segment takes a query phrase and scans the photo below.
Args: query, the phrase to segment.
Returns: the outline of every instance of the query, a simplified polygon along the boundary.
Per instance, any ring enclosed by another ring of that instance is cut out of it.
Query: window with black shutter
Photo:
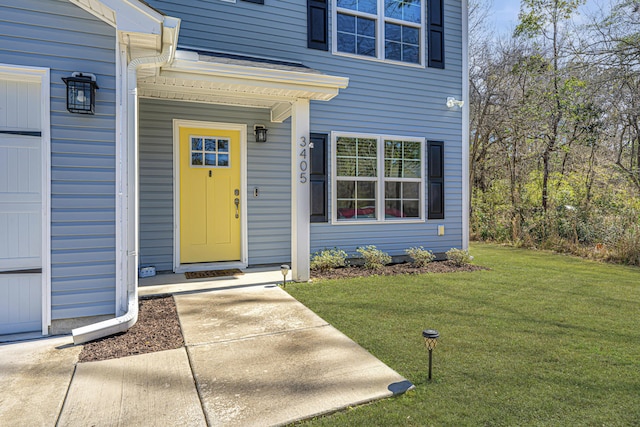
[[[310,151],[310,213],[310,222],[315,223],[324,222],[328,222],[327,167],[327,146],[328,134],[311,133],[310,137],[313,147]]]
[[[428,219],[444,219],[444,143],[440,141],[428,141],[427,145],[428,167]]]
[[[308,47],[312,49],[323,50],[328,51],[328,0],[307,0],[308,14],[308,26],[307,30],[308,42]]]
[[[242,1],[258,4],[264,4],[264,0],[242,0]]]
[[[443,0],[428,0],[427,11],[428,50],[428,67],[444,69],[445,65],[444,40],[444,25],[443,4]]]

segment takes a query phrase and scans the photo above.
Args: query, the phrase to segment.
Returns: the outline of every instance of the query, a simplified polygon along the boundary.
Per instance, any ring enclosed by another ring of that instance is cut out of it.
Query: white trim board
[[[173,268],[174,272],[179,273],[190,271],[195,271],[230,268],[231,264],[238,268],[245,268],[248,264],[248,233],[247,196],[246,188],[247,176],[247,125],[245,124],[199,121],[173,119],[173,126],[173,207],[174,221]],[[231,263],[226,262],[216,263],[180,264],[180,194],[179,133],[181,127],[190,127],[210,129],[219,129],[239,131],[240,135],[241,160],[240,169],[240,190],[241,206],[246,207],[240,210],[241,228],[241,258],[239,263]]]
[[[42,271],[41,275],[42,289],[41,306],[42,314],[42,335],[48,335],[51,322],[51,192],[51,168],[50,164],[51,152],[50,109],[50,68],[31,67],[0,63],[0,78],[22,81],[35,82],[40,83],[41,122],[40,126],[41,136],[42,173],[41,206],[42,218],[41,251]]]

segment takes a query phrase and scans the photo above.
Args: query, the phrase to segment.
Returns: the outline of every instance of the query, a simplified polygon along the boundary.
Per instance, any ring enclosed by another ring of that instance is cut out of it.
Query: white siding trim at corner
[[[291,196],[290,187],[291,166],[290,159],[290,126],[288,121],[283,124],[269,122],[269,111],[265,109],[247,109],[199,103],[152,99],[140,99],[140,265],[154,265],[157,271],[171,271],[173,267],[174,228],[173,207],[173,119],[211,121],[240,124],[246,124],[250,131],[256,123],[266,125],[269,130],[268,143],[255,143],[249,131],[247,143],[247,179],[244,188],[246,193],[248,265],[284,263],[289,262],[291,254],[290,200]],[[253,197],[255,187],[259,192],[259,197]]]
[[[463,75],[462,79],[463,87],[463,99],[467,103],[463,108],[462,127],[462,192],[462,245],[463,249],[468,249],[470,232],[469,226],[470,216],[470,193],[469,170],[470,130],[469,81],[468,34],[469,20],[468,16],[469,10],[468,0],[462,0],[462,13],[463,19],[462,24],[463,34],[462,43]]]
[[[50,303],[52,320],[107,314],[114,314],[115,300],[114,290],[115,284],[115,148],[115,30],[67,1],[5,0],[0,6],[0,56],[3,62],[50,69],[50,106],[51,164],[49,168],[51,188],[50,217],[51,236],[50,241],[51,266],[48,270],[51,276]],[[82,116],[68,113],[66,109],[66,87],[61,79],[75,71],[89,72],[98,76],[98,86],[95,116]]]

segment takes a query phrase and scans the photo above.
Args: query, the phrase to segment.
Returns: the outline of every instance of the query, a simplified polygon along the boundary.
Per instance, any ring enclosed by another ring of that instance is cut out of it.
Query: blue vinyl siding
[[[50,68],[51,88],[51,208],[52,320],[89,316],[114,314],[115,308],[115,42],[115,30],[67,1],[55,0],[5,0],[0,5],[0,63]],[[96,116],[84,116],[68,113],[66,109],[66,87],[61,78],[70,76],[73,71],[95,73],[100,88],[97,92]]]
[[[405,248],[419,244],[438,253],[462,245],[462,112],[447,109],[445,103],[448,96],[462,97],[462,8],[460,0],[444,0],[446,66],[445,70],[422,67],[414,67],[342,56],[307,48],[306,1],[294,0],[271,1],[263,5],[240,2],[234,4],[218,1],[188,1],[148,0],[151,5],[167,14],[182,19],[179,42],[180,46],[295,61],[328,74],[349,77],[349,86],[330,102],[311,102],[311,132],[326,133],[333,131],[420,137],[445,142],[445,219],[415,224],[336,225],[315,223],[311,225],[311,250],[315,251],[327,247],[339,246],[353,253],[358,245],[373,244],[395,255],[403,254]],[[445,236],[437,237],[437,227],[445,224]],[[330,212],[334,208],[329,195]],[[328,35],[333,36],[330,22]],[[282,180],[290,180],[287,174]]]
[[[158,271],[169,271],[173,269],[174,228],[173,171],[173,119],[246,124],[248,129],[247,162],[247,199],[249,264],[254,265],[289,262],[290,258],[291,222],[290,188],[290,125],[269,123],[268,111],[260,109],[248,109],[206,104],[146,99],[142,99],[140,105],[140,265],[154,265]],[[267,143],[256,143],[252,133],[254,123],[268,123],[269,134]],[[258,188],[259,196],[253,197],[254,188]]]

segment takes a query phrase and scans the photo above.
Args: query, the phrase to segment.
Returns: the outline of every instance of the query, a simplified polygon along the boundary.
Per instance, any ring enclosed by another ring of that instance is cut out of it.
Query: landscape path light
[[[437,340],[439,337],[439,333],[437,330],[430,329],[426,330],[423,330],[422,335],[425,341],[425,344],[428,350],[429,354],[429,364],[428,379],[431,380],[432,376],[432,353],[435,348],[437,344]]]
[[[283,287],[286,287],[286,277],[289,272],[290,268],[290,266],[288,265],[281,265],[280,269],[283,276]]]

